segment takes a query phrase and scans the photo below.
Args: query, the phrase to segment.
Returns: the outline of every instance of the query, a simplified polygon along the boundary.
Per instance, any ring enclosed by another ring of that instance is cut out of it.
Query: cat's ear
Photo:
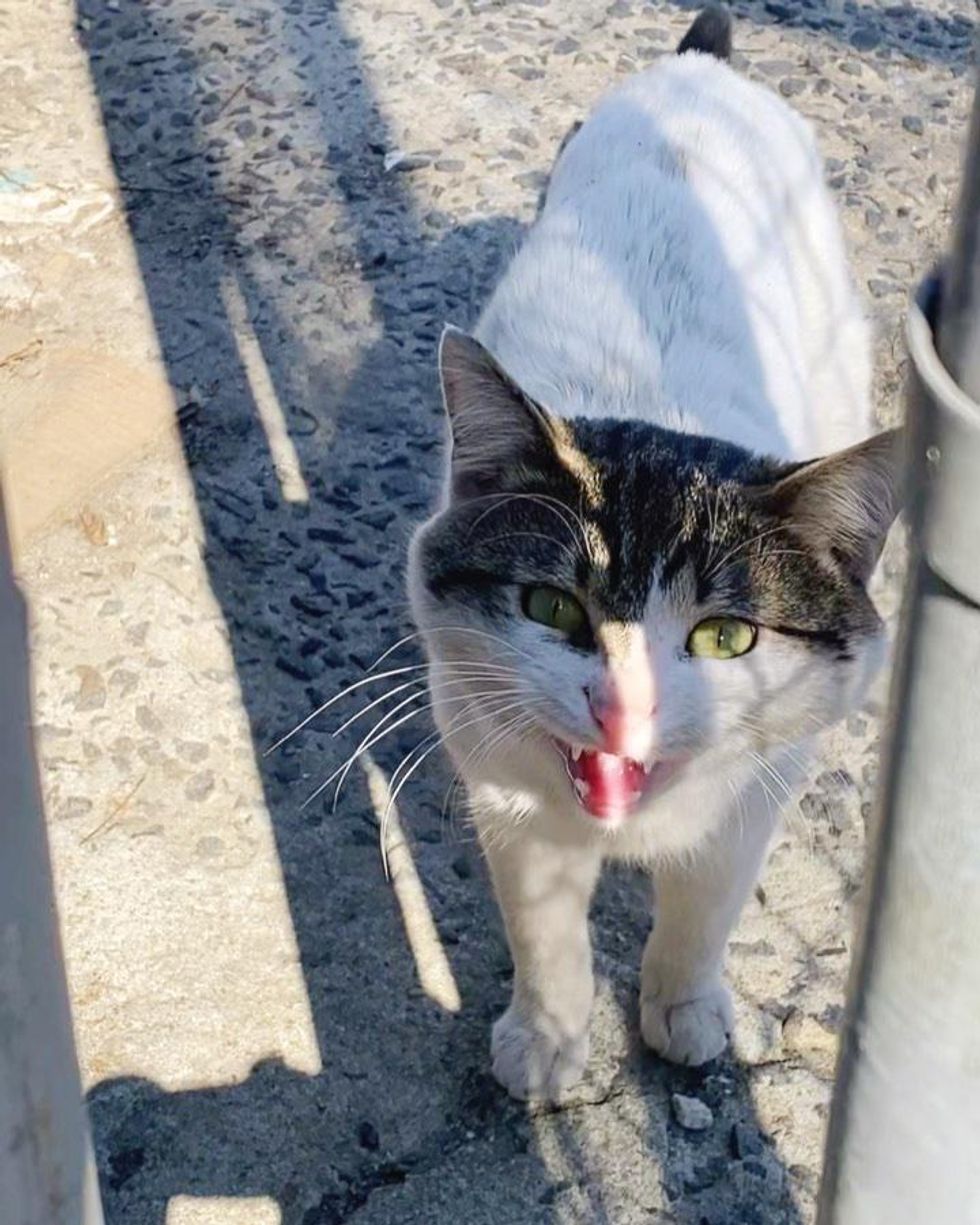
[[[792,530],[816,549],[830,554],[861,582],[867,581],[876,565],[890,527],[901,506],[904,481],[904,431],[896,429],[875,436],[855,446],[805,464],[758,494],[765,509],[787,521]]]
[[[458,497],[471,497],[499,490],[501,479],[523,466],[532,466],[548,449],[553,430],[547,411],[527,397],[479,342],[459,329],[447,325],[443,332],[439,350],[439,364],[444,402],[452,434],[451,472],[453,492]]]

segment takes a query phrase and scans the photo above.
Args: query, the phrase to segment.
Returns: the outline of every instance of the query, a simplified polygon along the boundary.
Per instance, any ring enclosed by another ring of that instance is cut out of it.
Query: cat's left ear
[[[875,436],[855,446],[801,466],[757,495],[757,501],[768,511],[787,521],[790,528],[813,548],[831,555],[862,583],[868,580],[877,562],[889,530],[901,506],[904,481],[904,431],[896,429]]]
[[[444,401],[452,435],[451,469],[453,492],[458,497],[470,497],[500,490],[502,481],[521,467],[544,461],[551,448],[555,428],[547,411],[526,396],[479,341],[456,328],[447,325],[440,341],[439,364]]]

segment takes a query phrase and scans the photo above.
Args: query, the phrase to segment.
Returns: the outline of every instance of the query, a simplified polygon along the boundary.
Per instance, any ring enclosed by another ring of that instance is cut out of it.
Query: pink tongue
[[[643,766],[631,759],[608,753],[584,750],[577,761],[570,760],[571,775],[585,784],[585,790],[578,789],[581,802],[588,812],[597,817],[607,816],[627,810],[635,800],[636,793],[642,789],[646,776]]]

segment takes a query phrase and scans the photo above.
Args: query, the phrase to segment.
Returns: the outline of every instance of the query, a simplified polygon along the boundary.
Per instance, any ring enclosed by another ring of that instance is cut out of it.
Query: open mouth
[[[680,767],[679,760],[661,760],[648,766],[627,757],[590,749],[582,749],[557,741],[574,792],[582,808],[590,815],[602,821],[627,816],[645,799],[668,783]]]

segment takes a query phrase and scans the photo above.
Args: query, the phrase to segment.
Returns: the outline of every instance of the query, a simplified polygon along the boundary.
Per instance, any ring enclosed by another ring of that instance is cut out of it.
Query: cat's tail
[[[726,61],[730,60],[732,49],[732,23],[729,13],[718,5],[710,5],[701,11],[682,39],[677,49],[677,53],[697,52],[711,55],[720,60]]]

